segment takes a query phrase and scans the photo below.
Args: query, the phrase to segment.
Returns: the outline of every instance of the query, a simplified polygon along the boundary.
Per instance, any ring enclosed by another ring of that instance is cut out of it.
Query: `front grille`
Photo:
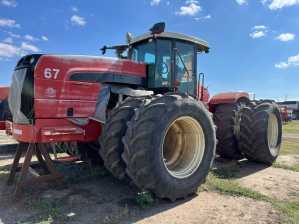
[[[21,112],[29,119],[33,119],[35,118],[34,107],[34,70],[32,69],[27,69],[26,75],[24,81],[22,89],[21,98]]]

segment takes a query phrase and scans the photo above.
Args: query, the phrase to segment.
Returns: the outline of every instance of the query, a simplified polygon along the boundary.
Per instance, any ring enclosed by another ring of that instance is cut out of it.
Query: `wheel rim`
[[[275,114],[272,114],[269,119],[268,128],[268,143],[270,150],[272,150],[276,148],[278,140],[278,122],[277,118]]]
[[[193,174],[198,168],[201,163],[203,157],[205,146],[205,140],[203,130],[201,126],[198,121],[193,118],[188,116],[184,116],[174,121],[169,127],[164,137],[162,153],[164,164],[168,172],[173,176],[177,178],[185,178]]]

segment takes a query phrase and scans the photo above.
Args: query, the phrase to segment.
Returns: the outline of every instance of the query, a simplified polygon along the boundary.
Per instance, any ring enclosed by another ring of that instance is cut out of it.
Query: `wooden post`
[[[19,199],[22,193],[23,187],[34,184],[44,182],[48,180],[55,179],[57,184],[61,190],[65,188],[65,187],[60,174],[57,169],[52,160],[48,152],[43,143],[38,143],[37,147],[35,143],[30,143],[26,154],[24,162],[22,167],[18,167],[23,148],[25,144],[24,142],[20,142],[16,153],[10,173],[7,183],[9,185],[13,184],[13,180],[16,172],[21,172],[19,178],[15,192],[14,199]],[[35,151],[39,164],[32,164],[30,167],[31,158]],[[41,176],[32,169],[36,168],[41,166],[46,175]],[[32,173],[34,177],[33,179],[25,180],[28,172]],[[41,151],[45,159],[47,161],[45,162],[41,155]],[[47,167],[48,164],[49,170]]]
[[[24,162],[22,167],[21,171],[17,185],[16,191],[15,192],[14,199],[19,199],[23,189],[23,187],[20,187],[19,184],[20,181],[24,181],[26,178],[30,164],[34,150],[35,146],[34,143],[30,143],[28,147]]]
[[[25,144],[24,142],[20,142],[18,146],[18,148],[15,155],[12,167],[10,171],[9,177],[7,183],[8,185],[12,185],[13,183],[14,177],[18,167],[19,161],[21,157],[22,152]]]

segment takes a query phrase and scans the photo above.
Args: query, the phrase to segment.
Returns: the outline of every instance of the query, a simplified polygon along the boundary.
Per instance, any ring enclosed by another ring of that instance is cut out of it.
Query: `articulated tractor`
[[[270,100],[251,101],[247,92],[238,92],[220,93],[212,97],[204,86],[204,74],[197,70],[197,63],[203,55],[198,52],[210,53],[210,45],[205,41],[188,35],[165,31],[165,23],[157,23],[145,34],[134,37],[128,32],[125,45],[101,48],[103,55],[107,49],[115,49],[117,57],[92,56],[60,54],[33,54],[22,57],[15,66],[9,97],[9,106],[13,115],[13,138],[21,142],[62,144],[75,146],[64,147],[67,153],[76,155],[82,147],[87,146],[97,151],[92,159],[103,160],[105,167],[117,178],[129,184],[134,184],[141,189],[146,189],[159,198],[166,198],[172,201],[185,197],[197,191],[198,187],[205,182],[216,155],[234,159],[246,158],[252,161],[266,163],[273,163],[279,154],[282,136],[282,128],[280,110],[274,101]]]

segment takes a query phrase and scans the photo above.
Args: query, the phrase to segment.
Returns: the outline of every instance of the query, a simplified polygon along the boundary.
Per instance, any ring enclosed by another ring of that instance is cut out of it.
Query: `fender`
[[[229,92],[227,93],[221,93],[217,94],[211,98],[208,104],[209,110],[210,112],[214,113],[216,108],[218,104],[232,103],[236,103],[236,102],[241,100],[245,102],[246,103],[250,102],[251,100],[247,92]]]
[[[248,94],[249,93],[243,92],[229,92],[227,93],[220,93],[213,96],[209,102],[209,104],[214,104],[231,103],[235,103],[240,100],[244,101],[246,103],[252,100],[250,98]]]

